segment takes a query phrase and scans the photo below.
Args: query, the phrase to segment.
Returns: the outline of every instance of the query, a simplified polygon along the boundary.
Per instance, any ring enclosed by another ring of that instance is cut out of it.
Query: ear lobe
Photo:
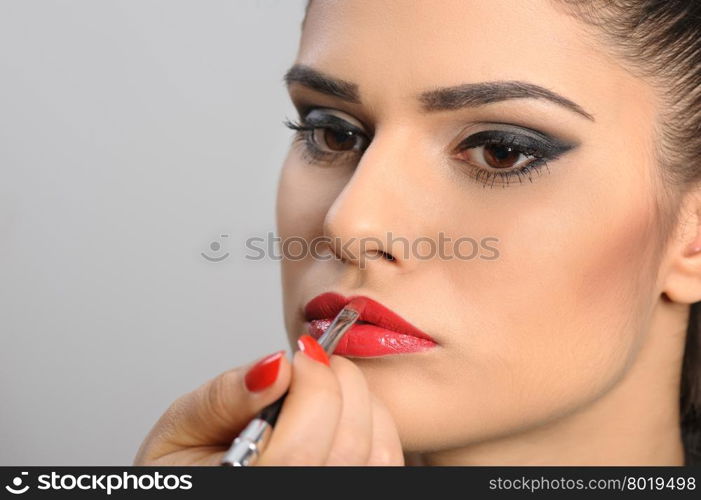
[[[689,203],[684,206],[684,212],[690,214],[687,218],[681,217],[677,231],[678,237],[671,241],[669,249],[671,261],[663,292],[672,301],[685,304],[701,301],[701,204],[698,196],[690,196],[688,199]]]

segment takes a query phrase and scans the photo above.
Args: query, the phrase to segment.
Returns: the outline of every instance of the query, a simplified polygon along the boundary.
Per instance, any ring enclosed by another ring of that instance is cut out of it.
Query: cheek
[[[531,373],[533,384],[541,382],[552,388],[582,398],[598,393],[615,381],[634,352],[633,348],[642,330],[654,281],[650,278],[651,250],[650,214],[644,200],[621,200],[623,205],[591,207],[545,231],[534,246],[526,244],[514,256],[520,261],[529,263],[517,274],[516,289],[521,299],[513,303],[524,305],[513,325],[528,333],[527,338],[511,339],[511,361],[524,364],[522,373]],[[526,225],[519,230],[538,234]]]
[[[329,209],[336,197],[347,181],[345,174],[337,169],[326,169],[308,164],[301,159],[296,149],[292,148],[283,164],[278,183],[276,210],[277,235],[280,240],[279,250],[292,255],[299,254],[301,241],[310,242],[322,235],[324,220]],[[281,259],[281,278],[287,331],[290,335],[294,335],[295,308],[309,271],[314,262],[313,256],[307,255],[303,258]]]
[[[278,251],[282,251],[282,242],[291,241],[291,237],[301,237],[308,241],[313,237],[315,225],[319,224],[323,217],[313,201],[317,199],[313,194],[317,190],[305,180],[305,173],[290,151],[282,167],[278,184],[276,207],[276,215],[277,235],[280,240]],[[281,259],[281,278],[283,293],[283,305],[285,313],[287,331],[291,334],[291,322],[293,318],[292,308],[294,307],[295,287],[299,282],[305,268],[304,260]]]
[[[460,421],[445,421],[445,439],[480,439],[523,428],[561,416],[602,396],[626,371],[645,332],[655,288],[655,231],[655,216],[651,184],[644,178],[611,184],[584,178],[566,184],[578,187],[571,189],[545,182],[520,191],[492,193],[503,196],[501,203],[471,204],[470,215],[451,223],[451,237],[460,235],[461,228],[469,227],[473,236],[498,236],[499,257],[494,261],[456,260],[424,262],[424,282],[434,291],[428,299],[434,312],[445,309],[450,320],[439,323],[445,346],[439,366],[430,364],[413,386],[421,401],[396,396],[398,391],[379,375],[373,381],[397,413],[434,418],[427,399],[441,406],[443,415],[464,415]],[[401,419],[402,433],[419,441],[433,442],[437,438],[426,435],[411,421]]]
[[[485,390],[480,390],[481,403],[493,413],[490,419],[481,419],[484,426],[498,428],[518,426],[560,415],[601,395],[617,381],[634,355],[647,321],[654,284],[654,244],[652,198],[648,184],[622,189],[598,187],[601,196],[586,198],[571,191],[561,199],[536,202],[512,212],[520,214],[518,219],[499,217],[492,219],[492,231],[499,236],[500,258],[489,264],[467,264],[470,268],[452,283],[455,293],[470,294],[466,331],[472,333],[457,346],[455,358]],[[579,184],[589,193],[596,192],[597,186],[591,181],[590,186]]]
[[[313,233],[323,221],[325,199],[324,195],[323,184],[313,182],[305,168],[293,157],[295,156],[291,151],[283,164],[278,184],[276,211],[278,234],[281,238],[296,236],[306,236]]]
[[[332,168],[308,164],[301,158],[297,148],[292,147],[282,167],[278,185],[276,208],[276,214],[278,233],[281,238],[288,237],[301,237],[307,239],[311,239],[322,234],[324,219],[329,209],[345,186],[353,173],[352,169],[338,168]]]

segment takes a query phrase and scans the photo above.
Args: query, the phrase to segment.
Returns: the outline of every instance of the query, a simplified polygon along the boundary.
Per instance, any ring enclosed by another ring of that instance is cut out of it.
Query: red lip
[[[419,352],[435,347],[437,343],[427,334],[412,325],[395,313],[374,300],[364,297],[366,305],[359,319],[343,337],[336,348],[334,354],[359,357],[367,357]],[[305,317],[309,324],[309,334],[315,338],[319,338],[330,324],[333,319],[355,296],[347,298],[337,293],[328,292],[319,295],[307,303],[304,310]]]

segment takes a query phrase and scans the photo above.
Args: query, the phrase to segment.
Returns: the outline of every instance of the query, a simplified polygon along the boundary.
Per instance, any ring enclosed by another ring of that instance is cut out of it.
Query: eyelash
[[[505,188],[515,178],[522,184],[524,177],[533,182],[533,174],[540,174],[543,168],[549,172],[548,162],[554,160],[574,146],[549,137],[535,131],[533,133],[540,135],[543,139],[537,139],[528,135],[500,130],[487,130],[473,134],[462,141],[458,147],[458,154],[481,146],[498,145],[505,146],[516,152],[533,159],[524,166],[507,170],[488,169],[462,160],[458,160],[470,167],[470,176],[485,187],[500,184]],[[357,150],[332,153],[319,149],[313,139],[314,130],[327,129],[334,132],[364,136],[363,132],[353,127],[345,127],[339,124],[343,119],[334,117],[329,119],[319,119],[310,124],[304,121],[292,122],[287,119],[283,122],[285,126],[296,131],[294,141],[303,145],[303,158],[309,162],[316,164],[327,164],[348,155],[353,156],[358,154]]]

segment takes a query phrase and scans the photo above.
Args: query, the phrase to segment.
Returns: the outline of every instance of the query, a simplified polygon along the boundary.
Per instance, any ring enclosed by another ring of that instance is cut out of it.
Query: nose
[[[323,234],[329,240],[336,256],[344,262],[369,269],[381,269],[407,271],[414,265],[411,255],[412,244],[423,223],[417,199],[421,198],[416,169],[420,167],[416,158],[409,160],[402,151],[411,151],[406,145],[406,137],[383,141],[377,133],[372,144],[366,149],[353,174],[329,208],[323,221]]]

